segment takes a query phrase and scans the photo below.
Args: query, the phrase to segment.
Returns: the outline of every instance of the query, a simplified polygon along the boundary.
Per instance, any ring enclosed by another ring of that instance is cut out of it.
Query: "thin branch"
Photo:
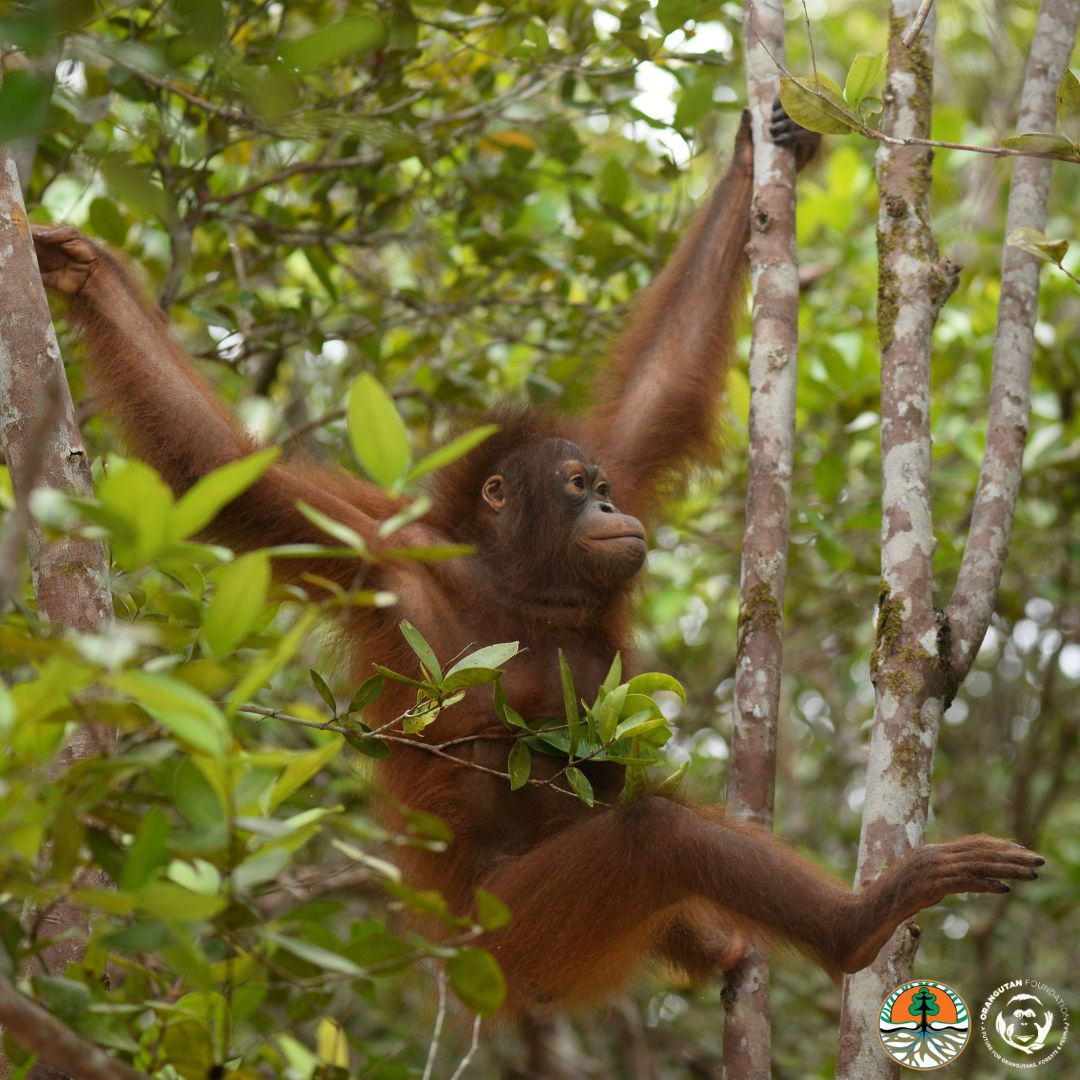
[[[443,969],[439,968],[436,974],[437,992],[437,1011],[422,1080],[431,1080],[436,1059],[446,1012],[446,975]]]
[[[469,1049],[450,1078],[450,1080],[460,1080],[476,1053],[479,1041],[479,1034],[482,1018],[478,1015],[474,1018],[471,1043]]]
[[[299,162],[292,164],[269,176],[261,178],[233,191],[220,195],[209,194],[204,201],[205,205],[223,206],[231,204],[265,188],[280,184],[297,175],[370,167],[377,165],[383,160],[384,155],[382,151],[369,152],[341,158]]]
[[[1008,549],[1020,481],[1029,414],[1031,370],[1039,284],[1039,261],[1036,256],[1006,243],[1002,259],[1001,291],[993,353],[987,438],[966,545],[954,593],[946,609],[950,638],[949,662],[954,683],[961,681],[968,671],[988,627]],[[1070,56],[1080,14],[1077,0],[1043,0],[1029,56],[1018,121],[1020,129],[1050,128],[1056,115],[1056,89]],[[1041,231],[1045,227],[1051,168],[1047,161],[1019,161],[1014,167],[1005,235],[1025,226]]]
[[[106,1053],[103,1049],[79,1036],[36,1002],[20,993],[6,976],[0,975],[0,1024],[15,1042],[38,1055],[41,1061],[77,1080],[150,1080],[145,1074]]]
[[[907,31],[902,35],[901,42],[906,48],[910,48],[921,32],[932,8],[934,0],[922,0],[919,8]]]

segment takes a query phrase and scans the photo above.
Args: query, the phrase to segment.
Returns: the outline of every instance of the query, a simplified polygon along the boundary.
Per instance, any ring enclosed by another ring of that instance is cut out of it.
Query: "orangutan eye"
[[[579,474],[572,477],[570,483],[577,489],[581,491],[585,491],[585,479]]]
[[[605,483],[600,483],[596,489],[596,493],[601,499],[608,500],[610,497],[610,487]]]

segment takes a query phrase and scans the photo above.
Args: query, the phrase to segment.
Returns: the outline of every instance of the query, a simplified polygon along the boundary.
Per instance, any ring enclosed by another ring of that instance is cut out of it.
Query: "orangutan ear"
[[[507,501],[507,496],[504,477],[497,474],[488,478],[485,482],[482,489],[482,496],[485,502],[493,511],[498,512],[503,509]]]

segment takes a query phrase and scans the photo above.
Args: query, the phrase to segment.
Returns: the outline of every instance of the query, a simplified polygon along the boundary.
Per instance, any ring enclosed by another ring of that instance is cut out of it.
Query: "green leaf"
[[[309,669],[309,676],[312,684],[322,699],[327,705],[333,715],[336,717],[337,713],[337,706],[335,697],[325,681],[321,675],[313,669]]]
[[[509,754],[507,769],[509,775],[511,791],[518,790],[526,784],[529,778],[531,770],[531,755],[528,748],[522,740],[518,739],[514,744]]]
[[[617,724],[629,692],[629,684],[619,686],[599,700],[593,711],[597,724],[598,731],[601,742],[606,745],[615,737]]]
[[[270,810],[276,810],[291,795],[310,780],[314,774],[340,753],[342,740],[339,734],[334,738],[306,753],[297,755],[285,768],[270,794]]]
[[[519,642],[513,642],[499,643],[481,648],[467,655],[451,667],[447,673],[447,678],[459,672],[474,668],[493,669],[500,668],[517,654],[519,650]]]
[[[576,753],[580,734],[580,720],[577,704],[577,697],[572,674],[569,664],[563,651],[559,649],[558,654],[561,684],[563,692],[564,709],[569,732],[569,755],[572,759]]]
[[[585,774],[578,767],[571,766],[566,769],[566,778],[573,792],[589,807],[593,807],[595,801],[592,786]]]
[[[667,674],[656,672],[649,672],[636,676],[630,680],[628,685],[630,694],[637,694],[650,695],[657,691],[668,691],[677,694],[685,705],[687,699],[685,690],[679,681]]]
[[[127,237],[128,231],[128,225],[124,217],[120,212],[113,200],[99,196],[90,203],[88,217],[95,233],[109,243],[117,247],[122,247]]]
[[[127,851],[118,885],[121,890],[136,890],[146,884],[154,870],[169,863],[169,856],[167,844],[170,832],[168,819],[160,807],[153,806],[140,822],[134,843]]]
[[[847,74],[843,93],[843,97],[850,106],[856,109],[883,75],[886,67],[886,53],[858,53],[852,62]]]
[[[358,734],[346,734],[344,737],[349,746],[366,756],[376,760],[388,758],[391,753],[389,746],[382,740],[376,737],[363,737]],[[361,722],[356,725],[360,732],[370,734],[372,729],[367,725]]]
[[[4,71],[3,83],[0,87],[0,145],[23,137],[37,135],[45,123],[52,87],[52,81],[30,71],[11,69]]]
[[[318,608],[310,607],[303,610],[290,629],[286,632],[273,650],[265,654],[251,666],[230,697],[226,712],[233,714],[240,708],[275,674],[291,660],[318,619]]]
[[[855,130],[854,123],[838,86],[824,75],[815,77],[781,78],[780,96],[783,107],[791,119],[809,130],[825,134],[843,134]]]
[[[380,538],[390,537],[395,532],[425,516],[434,504],[432,500],[427,494],[421,494],[397,513],[387,518],[380,523],[377,531]],[[411,479],[411,475],[406,479]]]
[[[169,544],[174,510],[172,491],[155,470],[141,461],[111,458],[107,473],[96,490],[101,507],[110,515],[110,524],[113,528],[114,550],[119,561],[129,569],[139,568],[149,562]]]
[[[702,3],[701,0],[658,0],[656,7],[656,16],[662,31],[665,36],[682,27],[688,20],[700,18],[715,5]]]
[[[385,687],[385,678],[381,675],[375,674],[364,681],[355,693],[348,707],[345,711],[346,715],[362,710],[374,702],[382,693]]]
[[[674,126],[681,129],[694,127],[708,116],[713,109],[716,74],[707,72],[695,79],[690,86],[681,91],[674,117]]]
[[[1025,226],[1014,229],[1007,238],[1007,243],[1023,250],[1055,265],[1060,265],[1069,248],[1069,242],[1065,240],[1052,240],[1036,229]]]
[[[449,959],[446,966],[451,986],[458,998],[470,1009],[481,1016],[489,1016],[497,1010],[505,998],[505,981],[501,970],[492,955],[485,950],[467,947]]]
[[[390,395],[370,374],[363,373],[357,377],[349,391],[347,406],[348,428],[352,447],[357,459],[372,479],[385,488],[393,488],[404,478],[409,469],[411,454],[407,430]]]
[[[137,671],[130,671],[108,677],[106,683],[121,693],[129,695],[156,721],[193,749],[215,756],[223,755],[231,744],[232,738],[225,715],[204,695],[189,685],[168,676]]]
[[[430,684],[393,671],[385,666],[373,663],[372,665],[379,674],[389,680],[420,689],[433,693],[437,692],[438,688]]]
[[[367,546],[362,536],[350,527],[327,515],[303,501],[297,501],[297,510],[309,521],[323,532],[344,544],[352,551],[362,556],[367,554]]]
[[[486,890],[477,888],[476,893],[476,921],[485,931],[491,931],[499,929],[509,924],[512,919],[512,914],[508,906],[499,898]]]
[[[364,976],[364,970],[345,957],[326,948],[270,931],[264,931],[262,936],[301,959],[324,970],[355,977]]]
[[[608,156],[598,175],[598,183],[600,196],[603,201],[617,207],[621,207],[626,201],[630,188],[630,178],[625,168],[615,156]]]
[[[442,685],[442,690],[447,693],[464,688],[472,687],[496,682],[501,676],[501,671],[489,668],[468,668],[447,676]]]
[[[174,541],[189,537],[206,527],[223,507],[249,488],[270,468],[280,455],[279,447],[271,447],[227,464],[205,475],[180,497],[173,512],[170,539]]]
[[[174,920],[180,923],[197,922],[214,917],[226,906],[225,897],[198,894],[169,881],[152,881],[136,893],[136,907],[141,911],[164,920]]]
[[[484,425],[459,436],[421,458],[407,474],[406,481],[412,482],[464,456],[499,430],[498,425]]]
[[[1080,142],[1080,82],[1070,68],[1066,68],[1058,85],[1056,93],[1057,116],[1058,124],[1070,140],[1075,143]]]
[[[659,717],[643,711],[632,716],[618,724],[614,734],[616,740],[635,737],[658,728],[666,724],[664,716]]]
[[[381,557],[385,560],[409,560],[422,563],[433,563],[475,554],[476,549],[474,545],[454,544],[385,549],[381,553]]]
[[[608,672],[600,688],[601,695],[609,693],[619,685],[622,677],[622,665],[621,652],[617,651],[613,659]]]
[[[347,57],[359,55],[380,47],[386,42],[386,30],[381,20],[371,13],[363,13],[343,19],[338,19],[314,32],[283,46],[280,51],[281,59],[287,66],[303,72],[311,72],[331,66]]]
[[[209,650],[214,657],[220,659],[229,655],[247,636],[258,621],[264,606],[270,581],[270,565],[268,556],[263,550],[242,556],[219,572],[217,585],[206,611],[202,629]]]
[[[435,683],[442,684],[442,669],[436,656],[430,645],[416,627],[406,620],[402,620],[399,624],[401,632],[412,649],[428,672],[432,676]]]
[[[1046,154],[1068,159],[1080,157],[1080,148],[1062,135],[1044,132],[1028,132],[1001,139],[1000,146],[1033,154]]]
[[[303,255],[331,300],[336,302],[339,298],[339,294],[330,274],[330,267],[326,259],[315,249],[311,247],[304,247]]]
[[[134,211],[144,217],[156,217],[167,225],[175,221],[177,215],[172,195],[156,184],[151,170],[147,165],[135,164],[118,154],[111,154],[102,159],[100,168],[108,190]]]

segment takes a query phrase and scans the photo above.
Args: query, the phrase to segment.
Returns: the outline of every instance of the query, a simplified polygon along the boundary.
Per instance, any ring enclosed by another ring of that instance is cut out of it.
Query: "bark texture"
[[[89,466],[77,425],[50,313],[38,272],[15,162],[9,153],[0,151],[0,438],[11,473],[15,496],[23,508],[18,520],[26,523],[26,541],[39,613],[44,620],[85,632],[94,630],[111,616],[111,603],[105,583],[105,559],[101,545],[70,538],[49,541],[24,510],[32,489],[43,486],[82,495],[92,491]],[[114,733],[97,726],[80,728],[57,762],[58,770],[77,759],[113,749]],[[62,975],[68,964],[81,961],[84,945],[81,933],[54,943],[42,952],[41,967]],[[72,905],[60,902],[45,912],[40,921],[40,933],[51,937],[86,925],[81,911]],[[29,1075],[36,1080],[48,1080],[65,1075],[39,1063]],[[13,1038],[36,1050],[15,1026],[8,1027]],[[104,876],[96,876],[92,884],[104,884]]]
[[[930,337],[938,312],[955,286],[956,269],[939,258],[930,225],[930,150],[922,148],[881,146],[875,159],[879,190],[879,333],[882,349],[882,578],[872,670],[877,694],[871,735],[857,885],[881,876],[924,838],[934,748],[941,716],[968,670],[988,625],[1007,550],[1026,434],[1038,271],[1035,258],[1008,246],[1003,257],[1002,292],[995,345],[988,438],[969,538],[956,590],[944,616],[933,608],[933,531],[930,496]],[[845,1080],[875,1080],[900,1074],[879,1051],[875,1020],[881,1003],[893,987],[911,977],[918,930],[902,926],[872,966],[845,980],[836,1076]],[[933,14],[909,50],[899,40],[916,13],[915,0],[898,0],[892,5],[884,129],[890,135],[929,137],[932,85]],[[1075,41],[1078,0],[1046,0],[1041,10],[1024,84],[1019,131],[1054,129],[1054,92]],[[1045,224],[1050,161],[1016,158],[1007,229]]]
[[[1020,479],[1030,405],[1030,385],[1039,282],[1040,259],[1006,243],[1003,250],[1000,300],[993,355],[990,409],[986,442],[968,538],[955,591],[946,612],[950,629],[950,664],[955,683],[960,683],[969,669],[988,628],[1009,544]],[[1028,60],[1017,125],[1017,131],[1054,131],[1056,121],[1055,93],[1075,43],[1080,7],[1078,0],[1047,0],[1042,4]],[[1022,226],[1044,230],[1052,165],[1051,160],[1019,157],[1014,160],[1005,235]]]
[[[753,135],[754,173],[749,252],[753,298],[753,321],[750,366],[749,460],[735,687],[735,713],[727,801],[728,811],[740,819],[771,828],[773,815],[778,714],[783,656],[783,605],[787,566],[797,367],[799,282],[795,242],[795,157],[791,150],[774,145],[767,128],[779,85],[776,61],[785,62],[784,6],[775,0],[745,4],[747,85]],[[769,971],[767,955],[753,946],[727,979],[724,1060],[728,1080],[766,1080],[771,1074]]]
[[[933,553],[935,545],[931,512],[930,362],[932,330],[941,307],[956,284],[956,268],[939,258],[930,220],[931,152],[928,147],[880,145],[874,160],[879,192],[878,235],[879,278],[877,322],[882,356],[881,392],[882,566],[875,648],[871,663],[876,695],[867,769],[866,790],[856,885],[879,878],[923,841],[933,754],[945,693],[939,658],[940,625],[933,604]],[[910,928],[901,925],[873,965],[845,980],[836,1075],[847,1080],[873,1080],[897,1074],[880,1049],[876,1031],[877,1011],[888,992],[907,977],[914,951]],[[897,138],[930,137],[935,21],[932,12],[910,49],[900,39],[917,14],[917,1],[894,0],[890,14],[889,57],[882,129]]]
[[[10,1036],[26,1048],[39,1054],[40,1060],[49,1062],[59,1070],[54,1075],[70,1076],[76,1080],[149,1080],[145,1074],[114,1058],[100,1048],[77,1035],[39,1005],[19,993],[7,978],[0,974],[0,1021]]]

